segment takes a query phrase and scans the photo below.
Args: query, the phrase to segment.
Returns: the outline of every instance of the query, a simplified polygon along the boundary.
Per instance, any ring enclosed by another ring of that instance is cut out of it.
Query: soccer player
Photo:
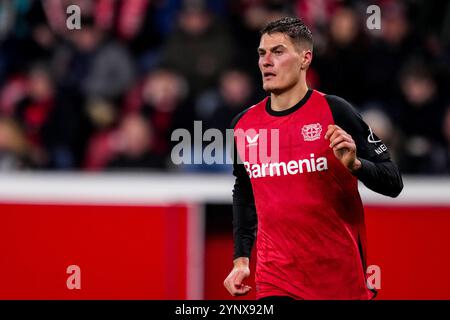
[[[256,289],[256,299],[372,299],[376,293],[366,286],[366,243],[363,205],[357,187],[358,179],[373,191],[395,198],[403,188],[402,178],[396,165],[391,161],[387,148],[362,119],[356,110],[344,99],[307,88],[306,73],[312,60],[313,42],[311,32],[299,18],[284,18],[267,24],[262,30],[259,48],[259,66],[262,76],[264,89],[271,95],[236,116],[232,123],[235,134],[235,158],[233,174],[236,178],[233,193],[234,267],[223,283],[232,296],[246,295],[251,289],[244,281],[250,275],[249,258],[257,234]],[[250,153],[253,149],[272,144],[270,131],[278,130],[278,161],[263,159],[258,152],[252,160]],[[245,139],[238,139],[237,130],[245,132]],[[269,130],[266,135],[258,134],[262,129]]]

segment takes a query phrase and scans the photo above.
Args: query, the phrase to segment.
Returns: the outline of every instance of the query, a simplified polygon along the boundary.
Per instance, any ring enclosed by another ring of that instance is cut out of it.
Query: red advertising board
[[[0,209],[0,299],[188,299],[188,216],[189,208],[184,205],[152,206],[73,205],[29,204],[11,204],[2,203]],[[72,287],[76,277],[80,279],[80,288]]]
[[[380,286],[376,299],[450,299],[450,206],[401,206],[369,205],[365,207],[368,243],[368,265],[379,266],[380,275]],[[230,299],[229,295],[224,289],[222,283],[232,266],[230,259],[232,255],[232,238],[230,234],[216,234],[208,235],[206,245],[206,276],[205,299]],[[254,272],[249,280],[249,284],[254,288]],[[240,298],[255,299],[254,291],[245,297]],[[252,273],[254,271],[254,258],[253,262]]]

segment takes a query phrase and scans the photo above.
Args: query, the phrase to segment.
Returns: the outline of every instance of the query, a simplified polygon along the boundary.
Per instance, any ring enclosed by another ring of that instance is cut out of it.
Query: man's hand
[[[356,145],[354,141],[350,135],[337,125],[329,125],[326,133],[324,138],[330,140],[330,148],[332,148],[335,156],[345,167],[353,173],[355,173],[362,165],[360,161],[356,156]]]
[[[232,296],[239,296],[247,294],[251,289],[251,287],[243,284],[243,280],[247,278],[250,274],[249,262],[249,258],[243,257],[239,257],[234,260],[234,267],[230,273],[224,281],[224,286],[229,292]]]

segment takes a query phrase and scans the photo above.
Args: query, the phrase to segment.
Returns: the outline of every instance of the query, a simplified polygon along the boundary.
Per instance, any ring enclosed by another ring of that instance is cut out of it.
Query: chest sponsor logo
[[[244,166],[250,178],[261,178],[269,176],[272,177],[276,176],[295,175],[302,174],[306,172],[309,173],[319,171],[323,171],[328,170],[328,165],[326,157],[320,157],[316,158],[314,154],[310,154],[310,158],[297,160],[292,160],[287,162],[277,162],[257,164],[251,164],[248,162],[244,162]]]
[[[304,125],[301,130],[302,136],[303,134],[304,141],[314,141],[320,139],[321,134],[322,130],[322,125],[321,127],[320,123],[316,123],[312,124]]]

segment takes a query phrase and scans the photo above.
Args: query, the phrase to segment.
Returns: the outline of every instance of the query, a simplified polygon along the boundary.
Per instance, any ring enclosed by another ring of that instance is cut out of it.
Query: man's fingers
[[[248,293],[251,289],[251,287],[242,283],[243,281],[247,276],[248,275],[244,272],[240,270],[236,272],[233,282],[234,286],[233,287],[233,291],[234,295],[243,295]]]
[[[328,139],[333,133],[336,129],[336,126],[334,125],[329,125],[327,131],[325,135],[325,139]]]
[[[347,134],[343,134],[339,135],[334,138],[330,138],[330,146],[334,146],[343,141],[346,141],[351,143],[354,142],[351,136]]]
[[[239,296],[247,294],[251,289],[251,287],[247,285],[245,285],[240,288],[234,290],[234,294],[235,296]]]
[[[344,141],[351,142],[349,143],[353,142],[352,138],[348,135],[340,135],[334,139],[330,139],[330,147],[332,148],[336,145]]]
[[[228,277],[225,279],[224,284],[225,287],[229,292],[232,296],[241,295],[247,294],[251,289],[251,287],[242,283],[244,279],[248,276],[244,271],[240,270],[234,270],[234,271],[230,273]]]
[[[235,295],[237,290],[236,289],[232,283],[228,281],[225,285],[225,286],[229,293],[233,296]]]
[[[340,143],[333,147],[333,150],[338,151],[343,149],[347,149],[351,150],[354,149],[354,143],[346,142],[348,141],[344,141]]]
[[[329,139],[331,140],[336,137],[340,135],[346,135],[350,136],[347,132],[338,126],[336,125],[329,125],[327,131],[325,135],[325,139]]]
[[[232,279],[227,279],[224,283],[224,284],[226,288],[232,296],[238,296],[247,294],[251,289],[251,287],[247,285],[243,285],[242,283],[238,285],[233,283]]]
[[[234,274],[231,274],[225,279],[224,284],[224,285],[229,292],[233,295],[234,287]]]

